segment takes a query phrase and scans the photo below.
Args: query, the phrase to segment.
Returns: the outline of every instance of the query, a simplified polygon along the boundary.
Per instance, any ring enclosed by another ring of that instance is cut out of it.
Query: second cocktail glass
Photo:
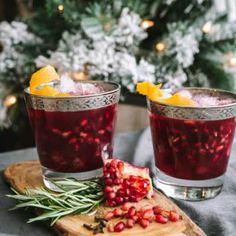
[[[201,103],[201,105],[194,107],[175,106],[147,100],[149,113],[156,168],[156,174],[154,178],[154,184],[168,195],[172,197],[187,200],[202,200],[215,197],[222,189],[224,178],[228,163],[232,146],[235,128],[236,104],[236,95],[232,93],[221,90],[198,88],[187,88],[183,91],[189,93]],[[207,106],[211,101],[216,104]]]

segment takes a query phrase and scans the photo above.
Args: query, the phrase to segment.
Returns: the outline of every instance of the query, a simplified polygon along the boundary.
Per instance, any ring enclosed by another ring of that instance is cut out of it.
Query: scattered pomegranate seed
[[[125,227],[125,223],[122,221],[118,222],[114,227],[114,232],[119,232],[123,231]]]
[[[175,222],[179,220],[180,219],[180,215],[177,213],[173,211],[171,211],[170,210],[169,215],[168,217],[170,221]]]
[[[111,224],[109,224],[108,227],[108,231],[110,232],[114,232],[114,226]]]
[[[165,217],[159,214],[157,216],[156,214],[155,221],[158,223],[164,224],[167,223],[168,219]]]
[[[138,222],[140,218],[136,215],[135,215],[131,218],[136,222]]]
[[[153,209],[154,214],[156,215],[161,213],[162,212],[162,208],[158,206],[154,206]]]
[[[121,209],[125,211],[129,211],[128,210],[131,206],[132,205],[128,202],[126,202],[122,205]]]
[[[113,212],[115,217],[118,217],[122,216],[123,212],[120,208],[116,208]]]
[[[142,206],[140,209],[140,211],[142,211],[151,210],[152,208],[152,206],[148,205],[144,205],[146,206]]]
[[[141,219],[139,223],[143,228],[145,228],[150,224],[149,220],[145,219]]]
[[[147,209],[149,210],[145,210],[142,214],[142,218],[145,219],[149,220],[151,222],[154,218],[154,213],[152,209]]]
[[[136,222],[132,219],[127,219],[126,226],[128,228],[133,228],[135,223]]]
[[[136,210],[135,207],[131,206],[133,207],[130,207],[127,213],[127,217],[130,218],[131,218],[136,214]]]
[[[111,219],[115,217],[113,216],[115,216],[113,211],[108,211],[107,213],[106,211],[105,218],[106,220],[110,220]]]

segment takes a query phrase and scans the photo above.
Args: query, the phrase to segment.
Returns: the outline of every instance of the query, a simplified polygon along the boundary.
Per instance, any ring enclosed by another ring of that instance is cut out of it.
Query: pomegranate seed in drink
[[[125,223],[122,221],[118,222],[114,227],[114,232],[119,232],[123,231],[125,227]]]

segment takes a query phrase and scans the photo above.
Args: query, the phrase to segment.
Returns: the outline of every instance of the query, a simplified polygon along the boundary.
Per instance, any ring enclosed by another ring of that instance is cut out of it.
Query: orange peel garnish
[[[191,99],[185,96],[184,96],[180,93],[175,93],[175,94],[168,98],[163,99],[159,98],[155,99],[157,100],[152,100],[155,101],[165,103],[170,105],[181,106],[194,106],[196,105],[194,101]]]
[[[47,88],[45,89],[43,89],[43,87],[37,91],[37,89],[39,86],[43,86],[45,84],[56,80],[60,80],[60,78],[53,66],[49,65],[48,65],[44,67],[32,74],[30,82],[30,86],[29,86],[31,95],[32,94],[36,94],[39,95],[38,92],[44,94],[46,90],[47,91],[54,91]],[[53,96],[55,95],[47,94],[45,95],[49,96]],[[43,90],[40,92],[38,91]]]
[[[136,89],[138,93],[143,94],[141,95],[146,95],[150,100],[163,103],[170,105],[183,106],[195,106],[196,104],[193,100],[185,96],[178,92],[167,98],[163,98],[163,92],[161,89],[161,84],[155,85],[148,81],[145,82],[137,83]]]
[[[158,96],[162,96],[163,95],[161,89],[160,91],[161,85],[162,84],[156,85],[155,85],[148,81],[145,82],[137,83],[136,89],[137,91],[138,92],[143,95],[150,95],[152,97]]]

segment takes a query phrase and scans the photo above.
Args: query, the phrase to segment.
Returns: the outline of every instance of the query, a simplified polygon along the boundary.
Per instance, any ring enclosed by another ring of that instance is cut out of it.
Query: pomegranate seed
[[[110,167],[113,167],[115,170],[117,166],[117,161],[116,160],[112,160],[110,163]]]
[[[148,205],[144,205],[146,206],[142,206],[140,209],[141,212],[143,212],[147,210],[152,210],[152,206]]]
[[[116,171],[116,169],[115,168],[111,166],[109,170],[111,173],[115,173]]]
[[[133,222],[137,222],[141,219],[136,215],[135,215],[131,218],[135,221]]]
[[[114,192],[110,192],[108,195],[109,200],[110,199],[113,199],[117,196],[116,195]]]
[[[114,226],[111,224],[109,224],[108,227],[108,231],[110,232],[114,232]]]
[[[106,166],[107,170],[108,168],[109,170],[110,164],[108,161],[105,166]]]
[[[123,213],[121,209],[119,208],[117,208],[114,210],[113,211],[115,217],[120,217]]]
[[[154,214],[156,215],[161,213],[162,212],[162,208],[158,206],[154,206],[153,209]]]
[[[133,207],[130,207],[127,213],[127,217],[130,218],[131,218],[136,214],[136,210],[135,207],[131,206]]]
[[[117,179],[117,177],[114,181],[114,184],[117,185],[121,184],[121,179]]]
[[[112,219],[114,216],[114,212],[112,211],[108,211],[105,215],[105,219],[108,220]]]
[[[111,178],[107,178],[109,179],[106,179],[106,185],[112,186],[111,185],[113,184],[113,180]]]
[[[168,219],[165,217],[159,214],[157,216],[156,214],[155,221],[158,223],[164,224],[167,223]]]
[[[104,171],[104,175],[103,173],[104,178],[110,178],[110,173],[106,171]]]
[[[114,227],[114,232],[119,232],[123,231],[125,227],[125,223],[122,221],[118,222]]]
[[[145,211],[144,211],[142,215],[142,218],[145,219],[149,220],[151,222],[152,221],[154,217],[154,213],[152,209],[150,209]]]
[[[119,161],[117,165],[117,166],[119,170],[119,171],[123,171],[124,167],[124,163],[120,161]]]
[[[104,190],[106,193],[112,192],[113,191],[112,187],[108,186],[106,186]]]
[[[121,209],[125,211],[127,211],[131,206],[132,205],[128,202],[126,202],[122,205]]]
[[[112,207],[116,206],[116,202],[114,201],[109,201],[107,202],[110,207]]]
[[[126,226],[128,228],[133,228],[135,223],[136,222],[132,219],[127,219]]]
[[[123,197],[118,196],[118,197],[115,198],[115,201],[120,204],[121,203],[125,202],[124,201]]]
[[[170,210],[169,215],[168,217],[170,221],[175,222],[179,220],[180,219],[180,215],[177,213],[173,211],[171,211]]]
[[[139,223],[143,228],[145,228],[151,223],[146,219],[141,219]]]

